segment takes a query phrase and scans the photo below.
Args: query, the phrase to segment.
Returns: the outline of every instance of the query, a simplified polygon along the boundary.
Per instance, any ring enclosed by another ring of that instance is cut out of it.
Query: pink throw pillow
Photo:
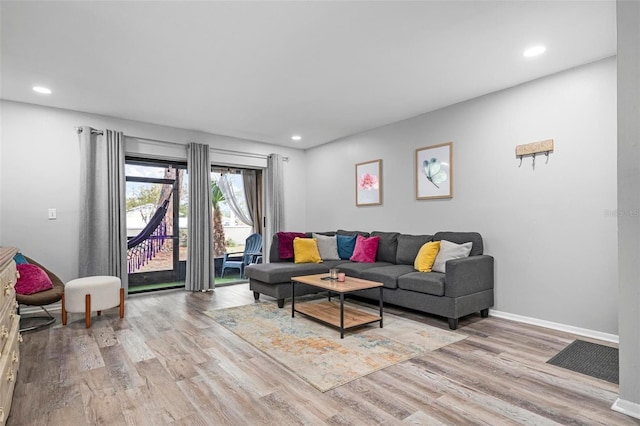
[[[19,277],[15,286],[16,294],[28,295],[54,288],[51,280],[44,270],[36,265],[30,264],[20,264],[16,266],[19,273]]]
[[[374,263],[376,260],[377,251],[380,237],[377,236],[366,238],[360,235],[357,236],[357,237],[353,254],[349,259],[354,262],[369,263]]]
[[[293,241],[296,237],[302,238],[306,238],[308,236],[304,233],[294,232],[277,232],[278,240],[278,250],[279,258],[283,260],[286,259],[290,259],[294,258],[294,254]]]

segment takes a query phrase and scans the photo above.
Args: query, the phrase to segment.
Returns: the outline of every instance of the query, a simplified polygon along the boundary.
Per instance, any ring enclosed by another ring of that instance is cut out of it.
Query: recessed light
[[[299,141],[303,138],[299,135],[294,135],[290,138],[295,141]]]
[[[528,57],[532,57],[537,56],[545,52],[546,50],[547,49],[543,46],[539,45],[538,46],[534,46],[527,49],[523,52],[523,56]]]
[[[53,92],[48,88],[40,86],[35,86],[31,89],[36,92],[38,93],[45,94],[50,94]]]

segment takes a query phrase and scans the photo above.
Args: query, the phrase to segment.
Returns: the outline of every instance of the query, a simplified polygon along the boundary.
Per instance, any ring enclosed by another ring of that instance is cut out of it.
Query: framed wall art
[[[356,190],[356,206],[382,205],[382,159],[355,164]]]
[[[419,200],[428,199],[453,198],[453,161],[452,142],[447,143],[416,149],[415,155],[416,161],[416,198]]]

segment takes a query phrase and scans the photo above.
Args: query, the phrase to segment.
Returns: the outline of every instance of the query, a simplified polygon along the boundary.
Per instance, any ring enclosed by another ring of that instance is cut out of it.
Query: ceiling
[[[1,1],[1,98],[201,131],[304,149],[440,108],[616,54],[615,1],[392,1],[186,2]],[[538,44],[547,46],[544,55],[525,59],[523,49]],[[33,85],[48,86],[53,92],[50,96],[32,92]],[[291,141],[292,134],[302,135],[302,141]]]

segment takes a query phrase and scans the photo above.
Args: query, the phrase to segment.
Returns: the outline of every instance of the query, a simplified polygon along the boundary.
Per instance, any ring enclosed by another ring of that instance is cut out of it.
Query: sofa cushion
[[[355,235],[360,235],[364,237],[368,237],[371,235],[367,232],[361,231],[350,231],[339,229],[336,231],[336,235],[350,236]]]
[[[459,244],[454,243],[447,240],[440,240],[440,248],[434,262],[432,269],[433,271],[445,273],[446,271],[446,261],[468,257],[472,247],[472,243],[470,242]]]
[[[384,287],[387,288],[394,289],[398,287],[397,278],[403,275],[414,271],[413,267],[409,265],[391,265],[387,266],[378,267],[367,269],[361,272],[360,278],[378,282],[382,282]]]
[[[339,272],[344,272],[348,276],[356,277],[357,278],[361,278],[361,273],[366,270],[373,268],[384,266],[390,266],[391,264],[386,262],[364,263],[349,262],[345,262],[338,265]]]
[[[312,233],[307,232],[308,237],[309,236],[313,236],[314,234],[318,235],[329,236],[336,236],[336,232],[334,231],[323,231],[321,232],[310,232]]]
[[[396,263],[397,243],[398,245],[397,238],[400,234],[397,232],[383,232],[375,231],[371,233],[371,236],[379,236],[379,244],[378,246],[376,260],[385,262]]]
[[[287,260],[283,260],[279,258],[279,239],[277,233],[272,236],[272,241],[269,250],[269,262],[273,262],[292,261],[292,259]]]
[[[290,282],[292,276],[298,276],[325,273],[332,267],[338,266],[345,261],[329,261],[321,263],[315,263],[295,264],[291,262],[284,262],[257,264],[248,265],[245,269],[245,273],[250,279],[254,279],[269,284],[277,284]]]
[[[317,240],[313,238],[303,238],[297,237],[293,240],[294,258],[294,263],[321,263],[322,259],[318,249]]]
[[[423,245],[417,255],[414,263],[414,267],[417,271],[422,272],[431,272],[434,263],[439,252],[441,241],[433,241],[427,243]]]
[[[397,238],[397,250],[395,264],[413,265],[416,257],[421,247],[428,242],[433,240],[433,235],[416,235],[400,234]]]
[[[294,258],[293,241],[296,237],[303,238],[307,237],[306,233],[294,232],[278,232],[277,234],[279,242],[278,249],[279,258],[281,260]]]
[[[357,235],[342,235],[338,234],[336,237],[337,241],[337,246],[339,257],[340,259],[347,260],[352,256],[355,246]]]
[[[437,232],[432,239],[435,241],[446,240],[458,244],[462,244],[468,242],[472,242],[472,248],[469,256],[483,255],[483,241],[482,237],[479,233],[475,232]]]
[[[313,233],[312,236],[317,240],[317,244],[320,255],[323,261],[328,260],[340,260],[340,257],[338,253],[337,238],[336,236],[328,236],[316,233]]]
[[[438,296],[443,296],[445,293],[445,274],[437,272],[412,272],[401,276],[398,279],[398,287],[401,289]]]
[[[376,236],[367,238],[357,234],[356,242],[353,254],[349,259],[354,262],[359,262],[372,263],[376,262],[376,256],[379,244],[379,237]]]

